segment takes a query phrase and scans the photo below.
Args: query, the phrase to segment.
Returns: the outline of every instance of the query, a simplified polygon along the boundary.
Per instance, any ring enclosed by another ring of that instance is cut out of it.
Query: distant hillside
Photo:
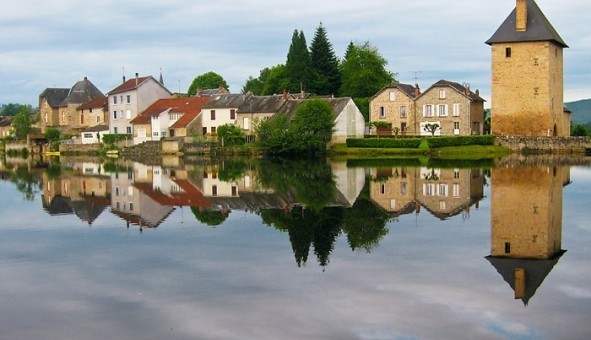
[[[572,111],[571,120],[573,124],[583,124],[591,122],[591,99],[584,99],[586,100],[581,100],[573,102],[565,103],[565,105],[568,109]]]

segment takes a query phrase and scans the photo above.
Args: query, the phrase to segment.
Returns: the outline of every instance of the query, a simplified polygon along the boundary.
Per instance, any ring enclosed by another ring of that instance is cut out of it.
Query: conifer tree
[[[310,55],[303,31],[299,31],[296,29],[293,34],[285,66],[285,77],[287,81],[287,90],[290,92],[298,92],[301,90],[309,90],[313,84],[313,72]]]
[[[363,45],[349,44],[343,61],[341,65],[341,72],[342,82],[340,92],[340,96],[349,96],[355,98],[363,98],[370,97],[379,91],[380,89],[393,81],[394,77],[392,73],[386,70],[387,60],[381,56],[376,48],[372,46],[369,42],[365,42]]]
[[[332,45],[328,39],[326,31],[321,22],[316,31],[310,47],[311,61],[314,72],[316,77],[314,85],[311,90],[318,95],[337,95],[341,84],[341,79],[339,67],[339,62],[333,50]]]

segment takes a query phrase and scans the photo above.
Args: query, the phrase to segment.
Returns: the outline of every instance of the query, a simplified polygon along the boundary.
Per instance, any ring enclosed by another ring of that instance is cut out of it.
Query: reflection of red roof
[[[208,97],[191,97],[189,98],[172,98],[160,99],[151,105],[137,116],[130,122],[133,124],[146,124],[150,123],[152,117],[157,116],[168,110],[175,113],[185,113],[173,126],[174,128],[186,126],[189,123],[200,113],[202,105],[210,98]]]
[[[143,193],[161,205],[174,206],[182,206],[199,207],[210,208],[214,206],[203,196],[202,191],[200,191],[187,180],[180,180],[172,180],[184,191],[181,193],[173,193],[171,196],[165,195],[160,192],[154,190],[151,184],[147,183],[135,183],[134,186]]]
[[[77,110],[89,109],[94,108],[102,108],[107,106],[108,102],[108,97],[104,96],[105,97],[100,97],[91,99],[78,107]]]

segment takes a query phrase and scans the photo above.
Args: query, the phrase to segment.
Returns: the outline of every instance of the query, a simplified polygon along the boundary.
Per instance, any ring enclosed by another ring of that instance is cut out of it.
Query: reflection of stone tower
[[[568,180],[569,168],[558,168],[540,167],[538,168],[497,168],[492,170],[491,207],[491,255],[486,257],[514,290],[516,299],[521,299],[526,305],[532,296],[564,252],[561,248],[563,186]]]

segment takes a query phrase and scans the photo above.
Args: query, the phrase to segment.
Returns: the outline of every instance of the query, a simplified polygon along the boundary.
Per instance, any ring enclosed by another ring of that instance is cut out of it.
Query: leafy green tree
[[[246,138],[245,134],[241,128],[235,125],[231,124],[225,124],[220,126],[219,126],[217,130],[218,140],[221,144],[222,142],[224,146],[234,146],[241,145],[245,144]]]
[[[48,141],[53,142],[58,141],[60,137],[60,133],[61,134],[59,130],[54,128],[48,128],[44,134]]]
[[[316,76],[314,84],[311,90],[315,93],[321,95],[337,95],[341,85],[341,77],[339,61],[334,52],[332,45],[328,39],[326,30],[321,22],[316,31],[310,47],[311,63]]]
[[[30,112],[31,112],[35,111],[33,107],[30,105],[26,105],[14,103],[8,103],[10,104],[3,105],[0,112],[0,116],[14,116],[19,113],[22,109],[27,108],[28,108]]]
[[[427,123],[423,128],[424,131],[431,133],[432,137],[439,129],[440,131],[440,125],[437,123]]]
[[[20,112],[14,116],[13,123],[13,127],[15,136],[20,140],[26,139],[28,134],[31,130],[32,119],[29,108],[25,106],[26,107],[22,107]]]
[[[297,139],[297,143],[296,147],[300,153],[311,152],[325,152],[327,144],[331,139],[334,128],[334,117],[332,108],[327,102],[321,99],[312,99],[304,101],[296,110],[293,125],[294,134]]]
[[[285,77],[287,80],[287,90],[290,92],[298,92],[302,89],[309,89],[313,86],[315,77],[310,55],[307,45],[304,33],[296,29],[293,34],[291,44],[287,56],[287,60],[285,66]]]
[[[380,55],[376,47],[372,46],[368,41],[361,45],[350,43],[347,49],[344,60],[341,64],[341,82],[340,95],[356,98],[367,98],[372,96],[385,86],[394,81],[394,75],[386,69],[388,63],[386,59]]]
[[[288,117],[283,114],[278,114],[268,120],[264,120],[255,125],[256,144],[259,150],[266,154],[289,154],[293,148],[293,141],[294,137],[290,128],[290,122]]]
[[[249,77],[242,89],[242,93],[250,92],[256,95],[270,95],[282,93],[284,89],[287,89],[287,80],[285,77],[285,65],[280,64],[269,68],[265,68],[261,70],[259,75],[257,78]]]
[[[196,77],[188,88],[187,92],[190,97],[196,94],[197,89],[210,89],[217,88],[221,86],[227,89],[230,88],[222,76],[214,72],[210,71]]]
[[[571,135],[572,136],[589,136],[589,130],[582,124],[578,124],[572,128]]]

